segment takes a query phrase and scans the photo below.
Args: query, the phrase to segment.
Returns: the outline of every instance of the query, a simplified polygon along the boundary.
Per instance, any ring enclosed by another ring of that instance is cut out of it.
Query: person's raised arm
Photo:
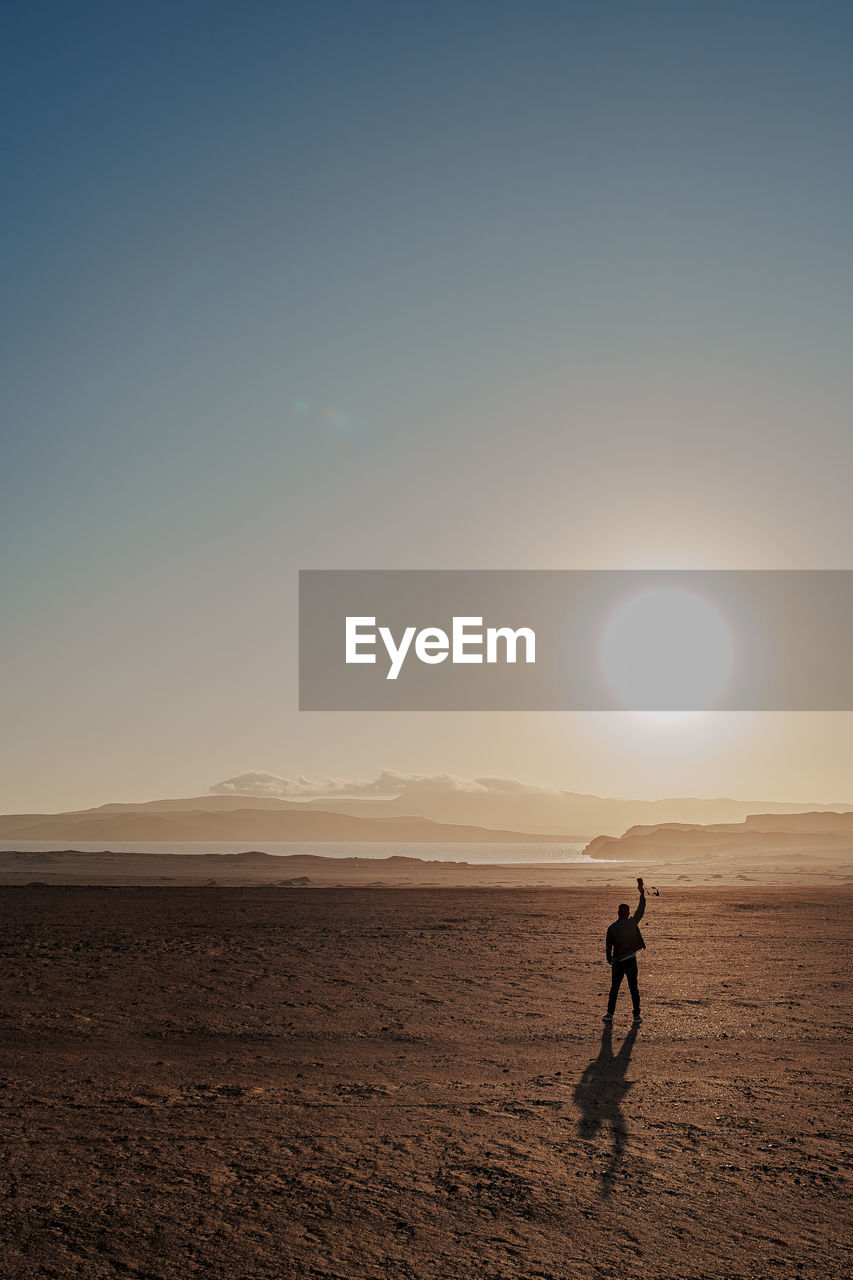
[[[638,880],[638,887],[640,896],[637,910],[634,915],[634,920],[637,924],[641,920],[644,914],[646,901],[643,879],[640,877]]]

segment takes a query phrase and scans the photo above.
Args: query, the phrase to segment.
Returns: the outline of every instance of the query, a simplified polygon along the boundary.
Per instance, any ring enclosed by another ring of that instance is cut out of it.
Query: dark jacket
[[[645,911],[645,896],[642,896],[637,909],[633,916],[623,919],[618,919],[609,926],[606,933],[606,956],[608,963],[612,961],[616,963],[640,950],[645,949],[645,944],[638,925]]]

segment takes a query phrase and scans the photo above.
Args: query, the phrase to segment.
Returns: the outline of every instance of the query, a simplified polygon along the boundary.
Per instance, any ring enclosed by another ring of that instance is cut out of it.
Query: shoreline
[[[627,898],[634,894],[637,874],[663,893],[683,888],[850,888],[853,884],[853,866],[848,858],[822,854],[709,855],[703,859],[648,859],[523,863],[479,863],[430,861],[397,855],[380,858],[302,854],[204,854],[88,853],[66,850],[38,854],[23,851],[0,853],[0,887],[35,885],[51,886],[177,887],[353,888],[459,888],[560,889],[617,887]]]

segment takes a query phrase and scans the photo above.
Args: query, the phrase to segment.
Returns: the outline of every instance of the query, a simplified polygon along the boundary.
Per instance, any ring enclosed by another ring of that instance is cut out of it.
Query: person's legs
[[[623,963],[619,963],[614,961],[611,967],[611,986],[608,1001],[608,1005],[607,1010],[608,1016],[612,1017],[614,1013],[619,990],[625,971],[625,967]]]
[[[629,990],[632,998],[634,1017],[640,1017],[640,999],[638,987],[638,968],[636,956],[625,962],[625,970],[628,981]]]

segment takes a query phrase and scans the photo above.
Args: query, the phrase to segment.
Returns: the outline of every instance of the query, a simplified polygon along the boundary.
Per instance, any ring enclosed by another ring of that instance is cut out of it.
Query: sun
[[[603,672],[614,694],[623,706],[642,711],[690,711],[711,707],[724,688],[732,670],[734,653],[731,635],[719,611],[703,597],[678,587],[643,591],[620,604],[609,617],[602,632],[600,650]]]

